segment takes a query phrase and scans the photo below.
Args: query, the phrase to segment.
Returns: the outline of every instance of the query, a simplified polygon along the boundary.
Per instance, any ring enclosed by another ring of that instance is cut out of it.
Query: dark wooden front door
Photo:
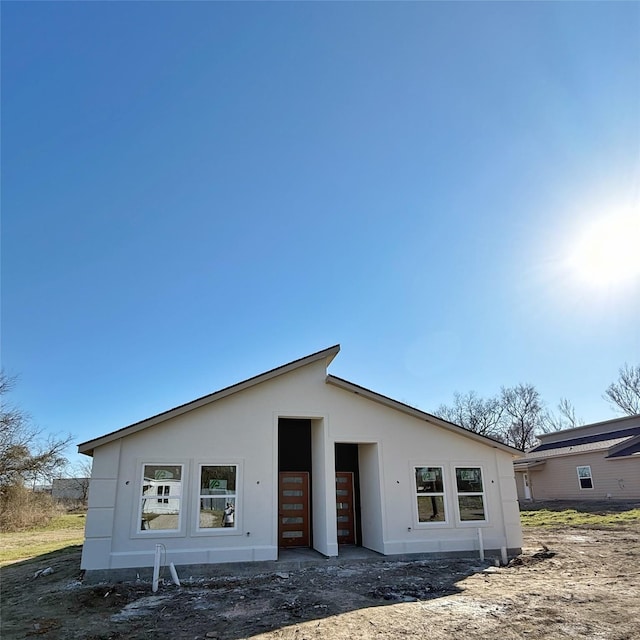
[[[339,544],[355,544],[356,540],[355,531],[354,504],[354,481],[352,472],[336,472],[336,499],[337,521],[337,538]]]
[[[278,531],[279,547],[310,547],[309,524],[309,472],[279,472],[279,498]]]

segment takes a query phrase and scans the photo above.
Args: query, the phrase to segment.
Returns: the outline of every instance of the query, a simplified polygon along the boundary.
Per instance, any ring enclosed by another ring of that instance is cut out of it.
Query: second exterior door
[[[337,536],[338,544],[356,544],[354,508],[354,476],[353,472],[336,472],[336,500],[337,522]]]

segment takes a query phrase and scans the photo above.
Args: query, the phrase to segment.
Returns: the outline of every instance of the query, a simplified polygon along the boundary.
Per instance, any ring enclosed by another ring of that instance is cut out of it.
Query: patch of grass
[[[633,509],[623,512],[614,513],[610,512],[594,512],[590,513],[580,512],[574,509],[567,509],[560,511],[554,511],[546,509],[523,511],[520,514],[522,526],[610,526],[635,523],[640,523],[640,509]]]
[[[70,530],[80,530],[84,531],[86,519],[86,513],[69,513],[54,518],[47,524],[42,527],[35,528],[31,531],[47,531]]]
[[[66,514],[53,518],[48,524],[26,531],[0,534],[0,566],[20,561],[24,561],[45,554],[60,550],[73,545],[82,545],[84,538],[85,514]]]

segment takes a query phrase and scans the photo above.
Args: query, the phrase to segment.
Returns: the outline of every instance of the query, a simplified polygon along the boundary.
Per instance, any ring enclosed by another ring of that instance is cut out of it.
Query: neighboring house
[[[478,550],[480,529],[487,552],[499,553],[504,546],[514,555],[521,548],[521,532],[513,466],[518,450],[326,373],[326,368],[340,350],[336,345],[78,446],[80,452],[94,457],[82,563],[88,577],[111,571],[153,567],[155,544],[162,544],[167,564],[190,565],[189,572],[204,571],[203,564],[277,560],[280,547],[311,547],[327,557],[340,555],[341,544],[360,545],[383,554],[467,554]]]
[[[87,498],[90,479],[78,477],[79,478],[58,478],[53,480],[52,485],[52,497],[57,500],[80,501],[84,502]]]
[[[525,456],[514,463],[519,500],[567,500],[640,499],[640,415],[635,415],[537,436],[540,444],[527,452]]]
[[[46,493],[51,494],[52,492],[52,485],[50,484],[37,484],[32,486],[32,491],[38,493]]]

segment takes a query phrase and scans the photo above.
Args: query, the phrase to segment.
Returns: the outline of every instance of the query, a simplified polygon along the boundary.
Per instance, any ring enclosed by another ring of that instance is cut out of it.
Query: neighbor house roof
[[[517,469],[531,468],[535,462],[542,464],[549,458],[595,452],[604,452],[606,458],[619,458],[634,455],[640,455],[640,415],[635,415],[582,426],[575,428],[542,435],[538,438],[542,443],[528,451],[522,459],[518,460],[515,464]]]
[[[325,366],[329,365],[340,349],[340,344],[330,347],[217,391],[102,436],[78,445],[78,452],[92,456],[95,448],[132,434],[239,392],[320,360],[325,360]],[[488,446],[519,456],[524,455],[521,451],[489,437],[477,434],[462,427],[370,390],[332,375],[327,375],[326,383],[363,397],[466,437]]]
[[[595,423],[592,423],[573,428],[541,434],[538,437],[540,444],[534,449],[539,449],[544,446],[553,445],[563,442],[577,440],[594,436],[599,437],[604,435],[627,430],[640,426],[640,414],[637,415],[625,416]]]
[[[531,455],[538,459],[570,454],[581,453],[605,450],[628,440],[628,437],[623,437],[619,438],[610,438],[592,442],[577,444],[569,444],[552,448],[547,448],[541,449],[537,448],[527,453],[527,457]]]

